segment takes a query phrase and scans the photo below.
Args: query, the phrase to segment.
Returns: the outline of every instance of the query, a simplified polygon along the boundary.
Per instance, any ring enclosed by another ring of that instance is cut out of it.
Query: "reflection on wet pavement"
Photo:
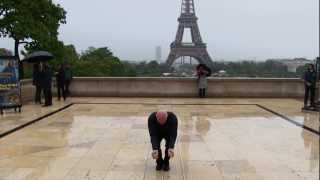
[[[75,105],[64,111],[28,127],[18,131],[0,140],[0,180],[38,180],[81,179],[108,180],[122,179],[139,180],[187,179],[216,180],[222,179],[259,180],[295,180],[301,179],[316,180],[319,176],[319,136],[307,130],[292,124],[271,113],[253,105],[154,105],[124,104],[83,104]],[[159,109],[165,109],[175,112],[179,119],[179,129],[178,142],[176,146],[176,156],[171,160],[171,172],[155,172],[155,162],[150,158],[151,147],[147,127],[147,118],[150,113]],[[277,104],[265,104],[310,127],[319,128],[319,120],[317,115],[286,112],[276,108]]]

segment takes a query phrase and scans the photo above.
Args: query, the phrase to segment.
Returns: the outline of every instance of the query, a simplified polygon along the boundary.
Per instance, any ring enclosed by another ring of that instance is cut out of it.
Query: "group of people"
[[[53,73],[51,68],[48,63],[44,62],[45,63],[35,63],[33,67],[33,85],[34,85],[36,89],[35,96],[35,103],[38,104],[42,104],[42,93],[44,96],[44,107],[53,105],[52,104],[52,81]],[[56,80],[57,84],[58,100],[61,100],[61,95],[65,101],[67,97],[69,94],[70,96],[69,86],[71,82],[72,78],[72,73],[69,65],[67,65],[61,64],[57,72],[55,72]]]

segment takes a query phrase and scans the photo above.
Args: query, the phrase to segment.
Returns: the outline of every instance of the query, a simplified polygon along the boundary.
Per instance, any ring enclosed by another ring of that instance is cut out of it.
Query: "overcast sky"
[[[319,43],[319,0],[195,0],[196,13],[199,18],[198,22],[203,40],[207,44],[209,53],[214,60],[223,59],[229,60],[248,59],[254,59],[261,60],[269,58],[285,58],[304,57],[312,59],[318,55]],[[155,49],[158,45],[162,47],[162,59],[166,59],[169,52],[169,45],[174,40],[178,25],[177,18],[180,14],[181,0],[92,0],[88,1],[70,0],[54,0],[54,2],[61,4],[67,12],[67,25],[61,25],[59,38],[67,44],[74,44],[79,53],[91,46],[98,47],[107,46],[119,57],[123,60],[143,60],[155,59]],[[0,39],[0,46],[13,50],[13,41],[9,39]]]

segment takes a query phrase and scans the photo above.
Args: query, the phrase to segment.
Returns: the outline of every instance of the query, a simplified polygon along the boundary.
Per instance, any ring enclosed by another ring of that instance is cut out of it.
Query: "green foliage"
[[[33,71],[32,66],[27,66],[29,67],[25,68],[24,74],[24,78],[27,79],[31,79],[32,77]]]
[[[109,47],[105,47],[99,48],[89,47],[89,49],[85,51],[81,54],[81,60],[101,60],[110,58],[114,58],[113,53],[107,48]]]
[[[154,77],[161,76],[161,68],[160,64],[156,61],[151,61],[148,63],[144,61],[137,64],[135,64],[135,68],[137,72],[137,76],[141,76]]]
[[[134,64],[132,64],[128,62],[124,61],[123,63],[122,61],[124,68],[124,75],[128,77],[135,77],[137,76],[137,72]]]
[[[12,52],[11,51],[4,48],[0,48],[0,56],[12,56]]]
[[[72,65],[76,64],[79,60],[79,56],[76,51],[75,47],[72,45],[64,45],[63,42],[59,41],[55,41],[49,42],[44,43],[38,44],[34,46],[30,46],[26,49],[27,51],[28,52],[23,52],[23,54],[27,54],[31,53],[40,49],[45,50],[53,54],[54,55],[54,59],[50,61],[50,64],[54,70],[57,70],[61,64],[68,64]],[[29,78],[30,76],[30,69],[32,69],[32,66],[25,65],[25,70],[24,74],[25,78]]]
[[[126,63],[122,63],[117,57],[113,56],[113,53],[106,47],[98,48],[90,47],[90,48],[82,53],[80,58],[79,60],[74,62],[72,66],[74,75],[77,76],[90,76],[94,77],[105,76],[135,76],[135,72],[130,65]]]
[[[227,72],[228,76],[235,77],[265,77],[286,78],[291,78],[299,76],[295,73],[288,72],[286,65],[285,65],[278,61],[270,60],[266,60],[268,61],[262,62],[247,61],[235,62],[214,62],[214,67],[213,72],[217,72],[221,70],[225,70]]]
[[[298,78],[299,77],[303,78],[303,76],[307,69],[307,65],[303,65],[305,66],[300,66],[298,67],[296,73]]]
[[[66,13],[60,5],[56,5],[50,0],[0,0],[0,37],[7,37],[15,39],[15,55],[19,54],[18,47],[20,43],[25,43],[25,48],[29,48],[33,49],[36,47],[46,47],[48,43],[53,43],[51,42],[57,41],[58,31],[60,24],[66,23]]]

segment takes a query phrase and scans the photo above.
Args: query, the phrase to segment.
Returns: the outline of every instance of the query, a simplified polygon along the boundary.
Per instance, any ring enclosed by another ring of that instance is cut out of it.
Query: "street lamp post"
[[[316,61],[316,65],[317,81],[316,88],[317,88],[316,90],[317,94],[316,98],[318,102],[316,103],[318,107],[319,110],[320,104],[320,57],[317,57]]]
[[[317,57],[316,61],[316,65],[317,79],[317,92],[316,90],[317,94],[317,98],[318,102],[317,103],[319,107],[320,103],[320,57]]]

